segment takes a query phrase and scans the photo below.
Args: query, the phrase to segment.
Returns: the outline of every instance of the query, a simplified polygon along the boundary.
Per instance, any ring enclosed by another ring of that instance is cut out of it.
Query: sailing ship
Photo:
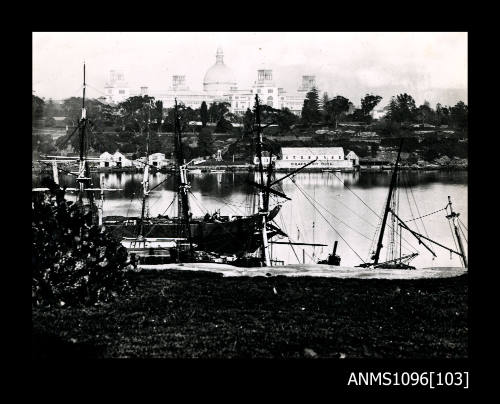
[[[189,200],[190,188],[187,175],[190,162],[186,163],[184,158],[181,127],[176,99],[174,109],[174,145],[176,165],[175,172],[175,190],[178,202],[178,216],[174,217],[163,216],[152,218],[145,217],[145,208],[150,191],[162,184],[149,189],[149,165],[146,158],[143,181],[142,213],[140,217],[109,216],[104,218],[103,223],[131,252],[139,257],[154,256],[162,256],[165,262],[169,260],[207,260],[207,254],[223,254],[227,256],[234,256],[233,261],[240,266],[256,261],[246,256],[260,250],[264,251],[258,261],[270,265],[268,240],[277,235],[286,236],[278,227],[270,223],[280,211],[280,203],[269,209],[269,195],[273,194],[284,199],[289,199],[285,194],[271,187],[277,182],[271,183],[271,169],[265,181],[262,160],[262,133],[260,123],[259,100],[256,96],[255,114],[257,119],[254,130],[258,133],[257,151],[260,162],[259,168],[260,182],[248,181],[259,190],[259,202],[257,211],[248,216],[222,216],[218,214],[195,217],[191,213]]]
[[[105,188],[101,183],[99,188],[93,186],[90,170],[89,161],[97,159],[89,159],[87,155],[88,147],[88,138],[87,133],[89,122],[85,103],[86,87],[86,66],[83,62],[83,87],[81,116],[76,127],[70,135],[66,138],[65,143],[78,132],[79,134],[79,157],[53,156],[46,156],[46,159],[41,159],[40,162],[51,165],[54,183],[59,185],[59,170],[58,163],[62,163],[77,162],[78,168],[77,172],[65,171],[76,178],[77,187],[64,187],[64,192],[77,192],[76,204],[84,214],[88,225],[97,224],[102,226],[103,212],[104,192],[111,191],[119,191],[122,189],[110,188]],[[50,189],[46,187],[31,188],[33,192],[45,192]],[[100,204],[96,203],[94,192],[100,192]]]
[[[444,209],[447,213],[446,217],[450,222],[452,230],[452,235],[457,242],[458,251],[444,245],[410,228],[406,222],[401,219],[398,213],[399,203],[395,197],[395,193],[398,183],[399,166],[404,139],[402,137],[400,144],[396,160],[392,174],[386,203],[378,237],[376,248],[371,257],[372,261],[357,265],[361,267],[375,269],[375,268],[388,269],[415,269],[415,267],[409,264],[418,254],[417,252],[405,255],[402,254],[403,229],[411,235],[427,250],[436,258],[436,254],[429,244],[440,247],[460,257],[463,267],[467,268],[468,264],[466,254],[461,235],[461,231],[458,220],[459,213],[454,212],[450,196],[448,196],[448,203]],[[380,263],[381,252],[386,228],[388,223],[391,223],[388,247],[388,253],[389,259]]]

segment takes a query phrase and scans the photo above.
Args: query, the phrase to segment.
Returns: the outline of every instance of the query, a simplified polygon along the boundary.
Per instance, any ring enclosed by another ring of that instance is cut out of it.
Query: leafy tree
[[[95,132],[97,133],[91,133],[89,137],[90,139],[90,143],[93,149],[101,153],[106,151],[112,153],[119,149],[119,145],[117,141],[120,135],[109,133]]]
[[[45,109],[44,114],[46,118],[51,118],[58,115],[58,109],[52,99],[49,99],[46,105]]]
[[[429,102],[425,100],[424,104],[420,105],[417,110],[416,112],[416,116],[417,122],[421,123],[422,124],[428,123],[435,122],[435,113],[430,106]]]
[[[323,93],[322,101],[321,105],[324,110],[325,104],[326,106],[329,100],[328,93],[326,92]]]
[[[222,118],[224,118],[227,113],[229,112],[230,104],[226,102],[221,102],[219,103],[215,102],[211,104],[208,110],[209,120],[210,122],[215,123],[219,122]]]
[[[56,149],[52,136],[48,134],[32,133],[32,150],[40,154],[48,154],[55,151]]]
[[[163,117],[163,103],[161,100],[157,100],[155,103],[154,113],[153,115],[156,122],[157,131],[159,131],[161,128]]]
[[[186,123],[193,121],[198,121],[200,118],[200,110],[198,109],[193,109],[190,107],[186,107],[182,118],[186,120]]]
[[[439,103],[436,104],[435,123],[437,125],[449,125],[449,110],[448,108],[444,106],[444,107]]]
[[[199,134],[198,141],[198,151],[201,156],[206,156],[211,155],[215,152],[213,137],[211,132],[210,129],[206,128],[202,128]]]
[[[151,115],[151,107],[155,98],[145,95],[143,96],[136,96],[130,97],[118,105],[118,106],[122,112],[122,117],[125,125],[130,129],[138,132],[142,134],[148,122]]]
[[[319,98],[318,91],[314,86],[306,95],[303,106],[301,116],[303,123],[311,126],[314,123],[319,122],[321,116],[319,104]]]
[[[181,131],[188,131],[188,125],[189,119],[188,119],[190,112],[183,103],[179,103],[177,109],[181,125]],[[162,129],[163,131],[172,132],[174,131],[175,115],[175,108],[171,108],[167,110]]]
[[[379,104],[382,99],[382,97],[377,95],[367,94],[361,100],[361,113],[367,122],[371,122],[371,118],[370,114],[373,109]]]
[[[283,132],[283,131],[287,131],[291,130],[291,127],[299,121],[298,117],[294,114],[287,108],[283,108],[277,113],[276,118],[279,129]]]
[[[206,102],[204,101],[203,101],[200,108],[200,116],[203,128],[207,126],[206,125],[209,119],[209,116]]]
[[[468,107],[463,101],[459,101],[455,106],[451,108],[450,115],[450,121],[452,126],[460,130],[466,130],[468,126]]]
[[[32,95],[32,121],[38,120],[42,118],[43,118],[44,110],[44,104],[45,104],[44,100],[34,95]]]
[[[130,287],[123,269],[128,265],[127,250],[104,229],[94,225],[87,226],[89,213],[82,210],[80,204],[64,200],[64,193],[51,179],[42,185],[49,186],[50,193],[33,193],[32,208],[32,304],[36,306],[54,305],[59,306],[90,305],[111,300],[120,293],[128,291]]]
[[[248,108],[247,107],[243,120],[243,137],[252,138],[253,132],[254,115],[253,115],[252,111]]]
[[[339,119],[341,115],[349,111],[351,105],[352,105],[348,99],[342,96],[338,95],[327,102],[325,111],[328,123],[334,123],[336,128],[338,124]]]
[[[229,133],[231,132],[233,127],[232,126],[230,121],[223,117],[217,122],[215,129],[216,134],[217,133]]]
[[[416,117],[416,105],[414,100],[412,96],[405,93],[392,98],[389,105],[388,118],[391,120],[402,123],[410,122],[414,122]]]
[[[66,118],[66,121],[69,126],[73,125],[76,126],[81,119],[82,109],[82,97],[72,97],[64,100],[61,108],[63,113]],[[85,105],[87,112],[87,118],[95,123],[99,120],[97,118],[102,110],[105,104],[104,104],[97,100],[91,99],[86,99]]]

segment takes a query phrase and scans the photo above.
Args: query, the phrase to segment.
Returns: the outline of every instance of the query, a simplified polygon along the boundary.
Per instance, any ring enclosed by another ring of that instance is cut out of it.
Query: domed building
[[[242,116],[248,109],[252,109],[255,102],[255,95],[258,95],[262,103],[277,109],[287,108],[292,112],[300,116],[304,100],[308,91],[315,85],[315,76],[307,75],[302,77],[302,85],[297,91],[288,92],[274,83],[272,70],[264,68],[257,70],[257,79],[249,89],[238,89],[235,77],[231,69],[224,64],[224,55],[222,50],[219,46],[216,53],[216,62],[206,72],[203,82],[203,90],[192,91],[187,84],[186,76],[182,74],[176,74],[172,76],[172,84],[168,90],[159,92],[155,91],[151,92],[148,87],[141,87],[140,93],[121,86],[123,79],[123,74],[118,75],[115,71],[111,71],[112,83],[105,88],[108,94],[107,101],[111,103],[118,103],[129,96],[138,95],[150,95],[163,102],[163,108],[173,108],[175,101],[193,109],[199,108],[204,101],[208,106],[214,102],[226,102],[230,104],[229,111]]]
[[[221,96],[237,89],[237,82],[230,68],[225,65],[223,59],[223,52],[221,48],[218,48],[216,55],[216,62],[213,66],[209,68],[205,75],[203,82],[203,87],[204,91],[212,95]]]

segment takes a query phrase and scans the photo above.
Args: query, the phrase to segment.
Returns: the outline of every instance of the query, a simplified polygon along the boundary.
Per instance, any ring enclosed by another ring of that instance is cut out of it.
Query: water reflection
[[[296,247],[295,252],[287,245],[273,245],[273,254],[288,263],[302,261],[303,253],[307,263],[319,258],[326,258],[335,240],[339,240],[339,252],[342,258],[342,265],[356,265],[368,258],[373,239],[386,199],[391,176],[391,171],[374,173],[299,173],[282,181],[282,189],[292,200],[285,203],[275,221],[294,241],[323,243],[329,246],[324,248]],[[450,194],[456,211],[460,212],[460,218],[468,227],[467,202],[467,172],[411,171],[401,171],[401,183],[411,187],[411,193],[403,186],[399,190],[400,216],[403,220],[410,220],[415,217],[444,208]],[[251,213],[254,205],[254,189],[248,181],[260,181],[255,173],[226,173],[187,174],[191,184],[191,207],[194,215],[200,215],[220,209],[222,215],[238,215]],[[94,186],[101,184],[107,188],[119,188],[123,190],[105,193],[104,215],[140,215],[142,190],[142,173],[93,173],[92,177]],[[150,188],[160,184],[150,195],[147,210],[150,216],[161,214],[175,215],[177,207],[173,174],[155,173],[150,176]],[[424,228],[419,220],[412,222],[412,228],[452,248],[454,244],[444,211],[426,218]],[[459,258],[436,248],[438,256],[435,260],[408,234],[404,237],[422,253],[412,263],[417,266],[460,266]],[[60,175],[60,183],[64,186],[75,187],[74,176]],[[39,186],[43,177],[51,175],[32,176],[32,186]],[[271,204],[286,202],[282,199],[272,196]],[[310,204],[313,199],[317,202],[317,210]],[[408,204],[414,199],[419,202],[417,206]],[[286,173],[277,173],[276,178],[283,178]]]

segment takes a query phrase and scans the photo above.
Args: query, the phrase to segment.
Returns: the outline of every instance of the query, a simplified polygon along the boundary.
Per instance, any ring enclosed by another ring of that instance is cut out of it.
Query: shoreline
[[[349,173],[356,172],[362,172],[369,173],[390,171],[394,168],[391,166],[375,166],[373,167],[358,167],[351,169],[306,169],[301,172],[304,173],[328,173],[345,172]],[[221,165],[219,166],[198,166],[197,169],[200,169],[202,173],[206,174],[225,173],[231,173],[235,172],[239,173],[254,172],[257,170],[251,166],[244,168],[234,168],[230,166]],[[442,166],[428,165],[426,166],[413,167],[409,166],[400,166],[398,169],[408,171],[468,171],[468,166]],[[117,174],[126,173],[134,174],[144,172],[140,169],[91,169],[91,173]],[[52,174],[52,169],[43,168],[43,169],[32,168],[32,174]],[[276,169],[275,172],[282,173],[292,172],[292,169]],[[173,172],[169,170],[156,170],[152,170],[152,172],[169,173]],[[188,170],[188,174],[195,174],[189,172],[192,170]]]

